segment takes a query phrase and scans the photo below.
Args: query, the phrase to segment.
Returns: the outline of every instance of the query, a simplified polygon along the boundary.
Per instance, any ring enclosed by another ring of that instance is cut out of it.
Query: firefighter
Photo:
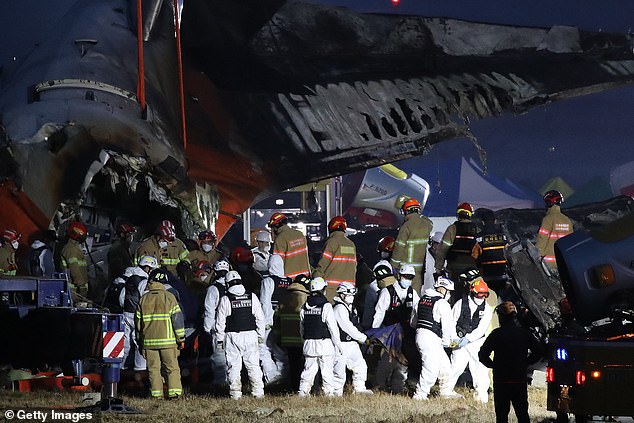
[[[224,351],[217,349],[218,339],[215,328],[216,320],[216,314],[220,298],[226,294],[226,282],[225,278],[230,269],[230,263],[224,259],[220,259],[214,265],[214,279],[207,289],[204,302],[203,329],[210,337],[213,350],[211,356],[211,368],[213,376],[213,384],[220,388],[226,384],[226,371],[227,367],[226,358]]]
[[[119,225],[116,232],[117,238],[112,244],[107,253],[108,267],[108,280],[112,281],[116,278],[121,276],[127,268],[133,265],[132,255],[130,249],[133,235],[136,233],[136,229],[132,225],[125,223]]]
[[[248,374],[253,397],[259,398],[264,396],[263,376],[259,361],[258,345],[263,342],[264,330],[264,318],[260,303],[255,294],[247,292],[237,271],[229,271],[226,276],[227,293],[220,300],[218,308],[215,328],[217,337],[217,348],[225,351],[227,366],[227,377],[231,399],[241,399],[242,393],[241,372],[243,362]]]
[[[281,378],[286,358],[282,350],[275,344],[270,336],[271,329],[274,322],[274,313],[280,304],[288,293],[287,289],[293,281],[291,278],[284,277],[284,264],[282,258],[276,254],[272,254],[269,259],[268,268],[268,276],[263,279],[260,294],[260,300],[264,315],[266,327],[265,333],[264,342],[260,347],[260,357],[263,369],[266,384],[272,383]]]
[[[547,212],[541,223],[536,240],[536,246],[542,259],[543,264],[552,273],[557,274],[557,265],[554,252],[554,245],[557,240],[573,232],[573,226],[571,220],[565,215],[561,211],[560,207],[564,200],[563,196],[559,191],[551,190],[546,193],[543,198],[547,209]]]
[[[62,270],[68,274],[71,289],[82,297],[86,297],[88,293],[88,273],[86,256],[82,248],[87,236],[87,228],[80,222],[74,221],[70,223],[68,232],[69,238],[68,242],[63,248],[61,252],[61,260]]]
[[[178,362],[178,350],[183,350],[185,338],[184,317],[175,297],[165,289],[164,285],[168,280],[168,275],[165,269],[160,268],[152,270],[148,277],[147,292],[140,298],[135,318],[136,335],[147,362],[150,384],[150,394],[152,398],[163,398],[163,383],[161,375],[161,368],[165,372],[168,391],[168,399],[176,399],[182,395],[182,390],[180,370]]]
[[[0,247],[0,275],[15,276],[17,272],[17,267],[15,259],[15,253],[19,247],[19,241],[22,235],[12,229],[5,229],[2,234],[2,244]]]
[[[336,354],[343,354],[339,331],[332,307],[325,296],[325,292],[327,285],[326,281],[319,276],[310,281],[310,295],[300,311],[300,330],[303,341],[303,351],[305,362],[301,376],[298,394],[301,398],[309,395],[318,369],[321,373],[323,393],[327,396],[334,396],[336,388],[334,382],[333,367]]]
[[[396,280],[393,275],[393,269],[388,260],[382,260],[375,264],[373,270],[374,280],[368,287],[366,291],[365,300],[362,318],[362,326],[365,330],[371,328],[375,313],[375,309],[379,294],[382,289],[396,282]]]
[[[528,330],[521,326],[516,317],[517,309],[512,302],[508,301],[499,305],[496,309],[501,326],[491,332],[484,342],[478,354],[480,360],[485,366],[493,369],[494,406],[496,415],[496,422],[501,423],[508,422],[508,415],[512,404],[519,423],[526,423],[530,421],[528,411],[527,381],[526,376],[528,366],[538,361],[544,349]],[[494,355],[493,359],[489,358],[492,352]]]
[[[412,315],[412,321],[416,327],[416,344],[420,353],[422,362],[422,369],[413,399],[418,400],[427,400],[431,388],[438,379],[441,398],[461,398],[462,396],[454,391],[449,382],[451,367],[449,359],[444,350],[445,347],[455,346],[457,339],[455,325],[450,306],[447,300],[455,286],[452,281],[440,275],[434,283],[434,288],[426,290],[420,299]]]
[[[196,263],[193,268],[194,273],[192,279],[190,280],[189,287],[190,291],[196,296],[199,301],[199,308],[203,305],[207,290],[211,282],[211,275],[213,272],[213,266],[208,262],[204,260],[196,261]]]
[[[426,256],[425,272],[422,290],[420,291],[422,292],[427,289],[433,288],[434,281],[435,263],[438,247],[442,241],[443,233],[439,231],[435,231],[430,237],[428,244],[428,252]]]
[[[481,250],[481,252],[477,260],[477,264],[487,285],[496,292],[499,296],[510,287],[506,255],[506,248],[508,245],[508,241],[501,226],[496,223],[494,211],[487,209],[478,209],[477,212],[480,216],[483,223],[483,228],[478,234],[476,239]]]
[[[268,272],[271,244],[272,243],[271,234],[267,231],[258,231],[256,235],[256,240],[257,246],[251,249],[254,256],[254,261],[253,268],[264,278],[268,276]]]
[[[413,379],[420,370],[420,359],[415,344],[415,334],[410,324],[411,314],[419,300],[419,296],[412,286],[412,282],[416,274],[414,267],[410,265],[404,265],[400,268],[398,283],[393,283],[380,291],[375,310],[374,318],[372,324],[373,328],[398,324],[402,327],[403,331],[402,351],[408,361],[407,367],[390,358],[388,354],[383,354],[379,362],[376,372],[376,384],[384,390],[389,382],[392,393],[399,393],[403,391],[408,376]]]
[[[310,275],[310,269],[307,244],[305,236],[299,231],[288,226],[288,219],[283,213],[275,213],[270,217],[268,225],[271,229],[274,236],[273,250],[272,253],[280,255],[284,261],[284,268],[285,276],[293,278],[301,274]]]
[[[283,297],[280,302],[278,312],[274,315],[275,321],[273,326],[279,330],[280,338],[280,346],[285,349],[288,359],[288,371],[289,387],[291,391],[298,392],[301,373],[304,366],[304,357],[302,351],[302,340],[300,332],[300,311],[307,299],[309,291],[307,287],[311,280],[305,275],[298,275],[289,286],[287,289],[287,295]]]
[[[31,276],[51,278],[55,272],[55,268],[53,248],[57,239],[57,235],[55,231],[51,230],[46,230],[35,239],[31,245],[31,250],[29,254],[29,273]]]
[[[124,328],[124,355],[122,369],[132,368],[136,371],[145,370],[147,365],[135,332],[135,314],[141,297],[146,292],[149,274],[153,270],[159,267],[157,259],[151,256],[143,256],[139,261],[138,266],[125,269],[124,276],[125,285],[123,293],[123,311],[125,327]]]
[[[223,255],[215,249],[216,245],[217,239],[212,230],[205,230],[198,233],[198,240],[199,250],[194,250],[189,252],[189,260],[194,270],[198,261],[205,261],[213,266]]]
[[[262,276],[253,268],[254,262],[254,254],[250,249],[242,246],[238,246],[231,251],[230,258],[231,267],[240,274],[244,287],[250,292],[254,292],[258,297],[260,293]]]
[[[177,275],[177,266],[181,263],[185,263],[185,266],[189,267],[189,253],[184,244],[180,239],[176,238],[176,234],[174,224],[168,220],[163,220],[158,227],[155,234],[145,239],[137,249],[135,255],[136,264],[140,258],[146,255],[156,257],[160,265],[173,275]]]
[[[384,236],[378,241],[377,248],[377,252],[379,255],[380,260],[390,260],[394,249],[395,242],[395,238],[392,236]]]
[[[412,282],[413,289],[419,294],[422,286],[422,280],[425,270],[426,252],[428,241],[433,225],[431,220],[421,214],[421,204],[415,198],[410,198],[403,203],[401,210],[405,217],[405,221],[400,228],[395,242],[391,260],[394,269],[398,271],[402,267],[406,265],[413,266],[417,274]]]
[[[442,242],[438,248],[435,265],[436,274],[441,274],[446,260],[447,264],[448,276],[455,284],[455,288],[452,292],[450,303],[453,304],[466,293],[466,287],[459,279],[458,275],[467,269],[475,268],[476,264],[474,256],[474,248],[476,244],[477,226],[471,219],[473,212],[473,208],[469,203],[463,202],[458,205],[457,210],[457,220],[447,228],[443,235]]]
[[[488,390],[490,382],[487,368],[479,361],[478,353],[484,341],[492,319],[493,309],[486,301],[489,296],[489,289],[483,278],[479,277],[470,284],[469,294],[458,300],[452,309],[453,316],[456,323],[456,334],[460,340],[457,346],[452,350],[451,359],[451,372],[448,384],[450,391],[454,388],[460,376],[468,365],[475,391],[475,399],[482,403],[488,403]]]
[[[326,296],[330,302],[335,296],[336,290],[340,283],[345,282],[350,282],[354,287],[356,280],[356,270],[357,264],[355,243],[346,237],[345,233],[347,226],[346,220],[341,216],[335,216],[330,221],[328,225],[329,236],[325,243],[322,255],[313,273],[313,277],[322,277],[328,285],[326,292]]]
[[[364,344],[368,341],[368,337],[362,332],[358,314],[353,304],[357,288],[348,282],[342,282],[337,289],[337,295],[334,299],[334,313],[336,321],[339,327],[339,332],[343,354],[335,356],[334,369],[334,373],[335,395],[342,396],[344,387],[346,380],[346,369],[352,371],[352,383],[354,393],[361,394],[370,394],[374,393],[366,388],[367,370],[367,366],[358,344]]]

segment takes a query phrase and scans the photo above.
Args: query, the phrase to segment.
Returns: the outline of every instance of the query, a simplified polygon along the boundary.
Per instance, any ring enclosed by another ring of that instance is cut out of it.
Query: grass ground
[[[297,423],[304,422],[431,422],[435,423],[448,422],[478,422],[487,423],[496,421],[492,400],[484,406],[477,403],[465,388],[457,388],[466,398],[461,400],[444,400],[436,397],[422,403],[402,395],[376,394],[372,396],[346,395],[341,398],[314,397],[300,398],[296,395],[268,395],[261,399],[244,397],[237,402],[229,398],[198,395],[187,395],[176,401],[153,400],[135,397],[123,397],[127,405],[142,410],[145,414],[133,415],[103,415],[103,422],[141,422],[145,423],[162,422],[215,422],[252,422],[256,421]],[[24,408],[80,406],[81,397],[76,394],[41,392],[35,393],[17,393],[0,391],[0,410]],[[531,422],[543,422],[555,417],[553,413],[546,410],[546,390],[530,387],[529,392]],[[510,421],[516,421],[512,411]]]

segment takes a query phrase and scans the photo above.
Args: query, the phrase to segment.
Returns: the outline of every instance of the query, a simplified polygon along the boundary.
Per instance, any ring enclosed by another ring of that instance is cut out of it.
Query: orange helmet
[[[254,264],[254,259],[253,253],[250,249],[243,247],[236,247],[231,253],[230,260],[234,265],[243,264]]]
[[[6,243],[10,243],[14,241],[18,241],[21,237],[21,233],[20,235],[16,230],[10,229],[5,229],[2,234],[2,238]]]
[[[395,238],[391,236],[385,236],[379,240],[377,247],[377,252],[385,252],[392,253],[394,248]]]
[[[404,202],[401,208],[402,211],[406,214],[416,212],[420,212],[421,208],[420,202],[414,198],[410,198]]]
[[[284,224],[288,221],[288,218],[282,213],[277,212],[272,215],[271,216],[269,220],[268,226],[273,227],[278,227]]]
[[[85,226],[81,222],[77,221],[70,222],[68,234],[71,239],[79,241],[83,241],[87,234],[87,230]]]
[[[470,288],[470,293],[476,298],[480,298],[480,299],[489,297],[489,290],[488,286],[484,280],[480,276],[471,283]]]
[[[340,216],[334,216],[330,221],[328,225],[328,230],[331,232],[338,230],[343,231],[345,231],[347,227],[347,223],[344,217]]]
[[[470,218],[473,214],[473,209],[470,203],[466,202],[463,202],[458,205],[456,213],[459,215],[462,213],[467,214]]]
[[[174,224],[168,220],[163,220],[159,226],[157,230],[157,234],[159,235],[164,239],[168,241],[172,241],[176,238],[175,228]]]

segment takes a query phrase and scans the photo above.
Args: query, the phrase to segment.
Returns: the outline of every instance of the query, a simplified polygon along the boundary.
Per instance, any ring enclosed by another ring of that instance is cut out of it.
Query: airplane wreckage
[[[141,226],[171,210],[181,230],[189,234],[202,227],[214,227],[221,237],[244,210],[265,193],[426,153],[436,142],[469,135],[468,121],[508,113],[520,113],[550,102],[634,83],[634,57],[630,35],[593,33],[566,26],[539,28],[479,23],[432,17],[354,13],[346,9],[289,0],[253,0],[242,2],[185,1],[181,13],[174,13],[176,3],[159,0],[109,0],[89,3],[64,0],[30,6],[20,1],[7,8],[2,20],[4,47],[0,85],[2,197],[1,223],[26,234],[58,224],[77,211],[89,197],[113,219],[121,216]]]

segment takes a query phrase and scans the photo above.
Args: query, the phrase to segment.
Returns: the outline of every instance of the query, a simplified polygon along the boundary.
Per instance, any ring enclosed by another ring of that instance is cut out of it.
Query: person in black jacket
[[[507,423],[511,402],[519,423],[529,423],[527,383],[526,376],[528,366],[536,362],[541,356],[543,352],[542,344],[526,329],[520,325],[516,317],[517,309],[513,303],[508,301],[501,304],[496,308],[501,326],[493,330],[483,344],[478,355],[480,361],[486,366],[493,369],[493,382],[496,423]],[[493,351],[494,357],[492,361],[490,356]]]

